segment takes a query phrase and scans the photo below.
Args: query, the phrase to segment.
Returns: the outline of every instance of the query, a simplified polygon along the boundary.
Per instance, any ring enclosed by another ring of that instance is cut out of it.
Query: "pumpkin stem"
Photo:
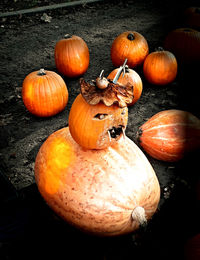
[[[184,28],[183,31],[186,32],[192,32],[192,29],[188,28]]]
[[[138,206],[133,210],[132,215],[132,219],[138,221],[140,225],[144,227],[145,225],[146,227],[147,221],[145,214],[145,211],[143,207]]]
[[[164,48],[160,46],[156,48],[155,47],[155,51],[164,51]]]
[[[64,37],[64,39],[68,39],[71,38],[71,35],[69,34],[65,34]]]
[[[126,64],[128,60],[127,58],[126,58],[122,66],[121,65],[117,72],[113,80],[113,83],[116,84],[122,72],[123,72],[123,70],[125,75],[125,70],[124,72]]]
[[[40,76],[46,75],[45,70],[42,68],[41,68],[38,73],[39,77]]]
[[[125,71],[124,75],[123,75],[124,77],[125,73],[130,73],[130,70],[128,65],[125,66]]]
[[[128,34],[127,39],[130,39],[128,40],[132,41],[136,38],[135,37],[133,33],[129,33],[131,34]]]
[[[102,80],[103,76],[104,70],[102,70],[99,76],[99,78],[101,78]]]

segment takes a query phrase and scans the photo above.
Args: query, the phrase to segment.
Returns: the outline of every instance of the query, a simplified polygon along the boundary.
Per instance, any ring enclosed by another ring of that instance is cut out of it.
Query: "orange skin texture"
[[[100,236],[114,236],[129,233],[139,228],[139,223],[131,215],[134,209],[138,206],[144,207],[147,220],[150,219],[156,210],[160,199],[160,188],[158,180],[152,167],[143,153],[128,137],[120,138],[116,144],[105,149],[97,150],[85,149],[78,145],[72,138],[68,127],[59,130],[50,135],[41,147],[37,155],[35,163],[35,178],[39,191],[49,206],[64,220],[85,232]]]
[[[118,80],[118,82],[122,84],[122,85],[126,85],[128,82],[133,85],[133,99],[131,103],[126,105],[130,106],[134,104],[138,101],[141,96],[143,88],[142,80],[137,72],[131,69],[127,69],[130,70],[123,75],[123,72],[120,76]],[[109,74],[107,78],[113,80],[116,74],[119,69],[118,67],[117,69],[115,69]]]
[[[128,32],[123,32],[123,33],[116,37],[112,44],[111,49],[111,59],[114,66],[117,67],[121,66],[126,58],[128,59],[127,64],[130,68],[133,68],[142,64],[149,52],[149,49],[148,44],[144,36],[137,32],[133,31],[126,31]],[[135,39],[131,40],[127,38],[129,34],[133,34]]]
[[[45,70],[46,75],[38,75],[39,71],[35,71],[27,75],[23,82],[22,91],[22,98],[25,106],[29,112],[39,117],[47,117],[52,116],[62,111],[66,107],[68,100],[68,90],[66,85],[64,81],[61,76],[54,72]]]
[[[200,148],[200,120],[196,117],[190,113],[186,111],[178,110],[171,109],[162,111],[156,114],[140,127],[138,137],[140,142],[140,146],[150,155],[154,158],[160,160],[167,161],[171,162],[178,161],[183,158],[185,154]]]
[[[169,32],[164,41],[164,46],[165,50],[167,50],[173,53],[179,62],[186,65],[190,65],[199,64],[200,56],[200,32],[196,30],[189,28],[179,28]]]
[[[146,58],[143,64],[143,71],[144,75],[148,82],[152,84],[159,85],[166,85],[174,81],[177,75],[177,62],[175,57],[171,52],[167,51],[157,51],[150,53]]]
[[[64,75],[68,77],[76,77],[80,76],[86,72],[88,68],[90,58],[89,51],[88,47],[86,43],[81,37],[74,35],[71,38],[63,39],[57,42],[55,47],[55,51],[54,53],[56,66],[59,72]]]
[[[85,148],[90,149],[103,149],[109,146],[114,144],[121,136],[121,135],[115,138],[109,138],[108,131],[110,129],[113,127],[118,127],[119,125],[123,125],[125,129],[127,124],[128,118],[128,111],[127,107],[121,108],[115,104],[111,106],[107,106],[102,103],[95,105],[89,105],[84,99],[80,93],[73,103],[70,111],[69,118],[69,126],[70,132],[75,141],[79,144]],[[94,117],[98,114],[107,114],[107,116],[101,120]]]

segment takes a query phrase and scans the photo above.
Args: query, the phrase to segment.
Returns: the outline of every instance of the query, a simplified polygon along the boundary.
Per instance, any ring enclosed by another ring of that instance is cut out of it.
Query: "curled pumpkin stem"
[[[144,208],[139,206],[138,206],[133,210],[132,215],[132,219],[138,222],[139,222],[140,226],[145,227],[147,225],[147,221]]]

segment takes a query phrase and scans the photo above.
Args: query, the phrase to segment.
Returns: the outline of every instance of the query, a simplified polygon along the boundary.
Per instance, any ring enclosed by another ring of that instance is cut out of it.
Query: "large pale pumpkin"
[[[90,149],[103,149],[109,146],[114,144],[123,134],[125,130],[127,124],[128,116],[128,110],[126,106],[122,108],[115,104],[107,106],[101,102],[95,105],[91,105],[87,103],[80,93],[73,103],[70,111],[69,118],[69,128],[72,136],[76,142],[85,148]]]
[[[143,153],[128,137],[122,138],[114,145],[106,149],[96,150],[84,149],[75,142],[71,136],[68,127],[57,131],[48,137],[41,147],[37,155],[35,163],[35,177],[40,193],[51,208],[66,221],[71,224],[82,230],[96,235],[107,236],[111,236],[129,233],[139,228],[139,225],[152,217],[156,210],[160,199],[160,188],[158,180],[152,167]]]

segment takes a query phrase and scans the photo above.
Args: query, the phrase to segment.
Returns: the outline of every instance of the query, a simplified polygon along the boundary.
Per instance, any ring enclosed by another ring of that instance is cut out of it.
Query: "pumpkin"
[[[37,155],[35,162],[35,177],[36,183],[41,194],[51,209],[55,212],[68,223],[85,232],[100,236],[114,236],[129,233],[139,228],[140,224],[146,224],[156,211],[160,198],[160,188],[158,180],[154,171],[148,160],[139,148],[128,137],[122,138],[111,147],[106,149],[96,150],[85,149],[78,145],[73,139],[70,134],[69,128],[65,127],[51,134],[42,145]]]
[[[143,64],[143,73],[148,82],[152,84],[159,85],[165,85],[170,83],[174,81],[176,77],[177,73],[177,61],[175,57],[172,52],[166,51],[160,47],[155,51],[149,54],[146,58]]]
[[[118,80],[118,82],[124,85],[126,85],[128,82],[132,84],[133,86],[133,98],[132,102],[127,106],[130,106],[136,103],[139,99],[141,97],[143,86],[141,78],[138,73],[134,70],[126,67],[125,72],[126,73],[121,74]],[[109,74],[107,78],[111,80],[113,80],[115,76],[120,68],[116,68]]]
[[[142,64],[147,55],[148,55],[149,51],[148,43],[147,42],[143,35],[135,31],[128,31],[122,33],[115,38],[112,44],[111,49],[111,58],[112,62],[115,67],[118,67],[123,64],[124,60],[128,58],[127,65],[131,68],[133,68]]]
[[[200,233],[197,233],[197,234],[189,238],[188,239],[185,244],[184,247],[184,254],[185,260],[199,260],[200,258]]]
[[[179,28],[174,30],[170,31],[164,40],[164,48],[167,50],[171,51],[176,57],[178,61],[179,62],[185,65],[190,65],[198,63],[199,65],[200,57],[200,32],[196,30],[189,28]]]
[[[88,47],[86,43],[81,37],[74,35],[70,36],[66,35],[65,39],[61,39],[56,43],[54,57],[55,55],[55,63],[58,71],[62,74],[68,77],[77,77],[83,74],[87,71],[89,64],[89,51]]]
[[[52,116],[60,112],[64,109],[67,104],[68,100],[68,90],[66,85],[64,81],[61,76],[54,72],[42,69],[38,70],[40,71],[35,71],[31,73],[26,76],[23,82],[22,89],[22,97],[24,104],[28,111],[34,115],[41,117],[45,117]]]
[[[139,128],[139,130],[137,134],[140,145],[146,152],[154,158],[160,160],[172,162],[177,161],[181,159],[188,153],[194,151],[200,147],[200,120],[195,116],[189,112],[175,109],[170,109],[159,112],[153,116]]]
[[[191,28],[198,29],[200,28],[200,7],[189,7],[185,9],[184,14],[183,13],[185,25]]]
[[[124,133],[127,124],[128,116],[128,111],[127,107],[120,107],[116,104],[110,105],[112,106],[107,106],[101,102],[95,105],[91,105],[87,103],[80,93],[74,101],[70,110],[69,117],[69,126],[70,132],[75,141],[80,145],[85,148],[90,149],[103,149],[109,146],[114,144]]]

